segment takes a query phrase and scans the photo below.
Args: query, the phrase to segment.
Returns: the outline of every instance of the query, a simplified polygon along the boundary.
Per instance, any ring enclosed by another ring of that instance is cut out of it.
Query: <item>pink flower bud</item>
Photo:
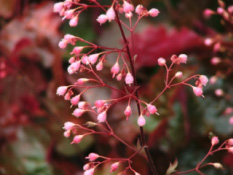
[[[213,57],[211,60],[211,64],[214,65],[216,65],[220,63],[221,61],[219,57]]]
[[[75,36],[70,34],[66,34],[64,37],[65,40],[69,43],[73,43],[73,41],[75,38]]]
[[[203,92],[201,88],[199,87],[192,87],[193,89],[194,94],[197,96],[202,96]]]
[[[111,71],[112,75],[113,73],[113,78],[114,78],[116,74],[120,71],[120,68],[118,62],[117,62],[112,66]]]
[[[97,18],[97,22],[101,23],[99,24],[101,25],[105,23],[105,21],[106,23],[108,19],[107,15],[103,14],[102,14]]]
[[[66,10],[65,13],[65,18],[67,19],[71,19],[73,16],[75,10],[73,9],[69,10]]]
[[[85,170],[85,171],[89,169],[90,168],[90,164],[88,163],[83,166],[83,170]]]
[[[99,55],[100,54],[92,54],[88,56],[88,58],[89,62],[93,65],[97,62]]]
[[[72,142],[70,143],[72,144],[76,143],[76,144],[80,143],[83,137],[83,135],[78,135],[74,137]]]
[[[229,147],[228,150],[229,153],[233,153],[233,147]]]
[[[74,0],[66,0],[64,1],[64,5],[67,9],[71,8],[73,1]]]
[[[230,116],[229,123],[231,125],[233,125],[233,115],[231,118]]]
[[[89,103],[84,101],[80,101],[78,104],[78,107],[81,109],[85,109],[89,107]]]
[[[111,165],[110,173],[113,172],[114,172],[118,169],[119,163],[120,162],[116,162]]]
[[[70,100],[70,98],[73,94],[73,92],[74,91],[70,90],[65,94],[64,99],[66,100]]]
[[[53,12],[54,12],[57,13],[55,12],[60,13],[58,12],[62,11],[63,7],[64,7],[64,3],[62,2],[58,2],[60,3],[55,3],[53,8]]]
[[[213,136],[215,137],[212,137],[211,142],[212,146],[213,146],[219,143],[219,140],[217,136]]]
[[[61,86],[57,88],[57,90],[56,94],[60,96],[63,96],[66,92],[68,88],[67,86]]]
[[[224,95],[224,91],[221,89],[216,89],[215,91],[215,95],[218,96],[223,96]]]
[[[75,17],[71,18],[71,20],[69,22],[70,27],[74,27],[78,25],[79,16],[77,14]]]
[[[133,14],[132,12],[128,12],[130,13],[125,13],[125,17],[129,19],[132,18]]]
[[[67,41],[63,39],[59,42],[58,46],[62,49],[66,48],[67,46]]]
[[[96,66],[96,70],[99,71],[101,71],[103,68],[103,62],[101,60]]]
[[[229,146],[233,146],[233,139],[231,138],[230,140],[229,138],[227,143]]]
[[[144,126],[146,124],[146,120],[145,119],[141,114],[138,118],[137,123],[140,127]]]
[[[217,42],[214,46],[213,50],[214,52],[218,52],[219,51],[221,47],[221,43],[219,42]]]
[[[232,5],[227,8],[227,9],[230,14],[232,14],[233,12],[233,5]]]
[[[66,130],[64,133],[64,137],[68,138],[69,136],[70,138],[71,130]]]
[[[219,7],[217,9],[217,13],[221,15],[222,14],[223,14],[225,10],[223,8]]]
[[[82,85],[90,80],[85,78],[81,78],[79,79],[78,79],[77,83],[80,85]]]
[[[106,14],[107,18],[109,21],[109,22],[113,20],[114,20],[116,15],[115,16],[115,12],[113,8],[114,7],[110,7],[107,11]]]
[[[93,175],[94,174],[94,170],[95,170],[93,167],[92,169],[86,170],[83,175]]]
[[[71,64],[75,62],[75,57],[71,57],[68,62]]]
[[[185,54],[180,54],[178,57],[179,63],[186,63],[187,61],[187,55]]]
[[[73,97],[73,99],[72,97],[70,101],[73,106],[74,104],[74,106],[78,104],[80,99],[80,95],[77,95]]]
[[[213,40],[211,38],[207,38],[204,40],[204,44],[207,46],[209,46],[213,44]]]
[[[143,14],[145,10],[143,6],[141,5],[137,5],[136,10],[135,8],[135,12],[139,15],[142,15]]]
[[[177,78],[182,78],[183,77],[183,73],[180,71],[176,73],[175,76]]]
[[[76,125],[72,122],[65,122],[64,125],[63,129],[68,130],[70,130]]]
[[[208,82],[208,78],[206,76],[202,75],[200,77],[199,75],[199,80],[202,85],[205,86],[206,86],[206,85]]]
[[[124,0],[123,6],[123,10],[126,14],[127,13],[134,11],[134,6],[125,0]]]
[[[73,74],[79,70],[80,66],[80,61],[77,61],[73,63],[67,68],[67,70],[69,74]]]
[[[119,82],[122,78],[122,74],[120,72],[116,77],[116,78]]]
[[[155,114],[157,112],[157,108],[153,105],[149,104],[147,104],[147,108],[150,114]]]
[[[76,55],[80,54],[84,47],[74,47],[71,53],[71,54],[75,54]]]
[[[104,106],[105,102],[104,100],[99,100],[95,101],[95,107],[98,108],[102,108]]]
[[[164,66],[166,64],[166,60],[165,59],[161,57],[161,58],[158,59],[158,65],[160,66]]]
[[[212,84],[212,85],[216,83],[217,81],[217,77],[216,76],[212,76],[210,79],[210,84]]]
[[[97,118],[98,122],[101,123],[105,122],[106,120],[106,111],[104,111],[98,115]]]
[[[148,11],[150,12],[148,12],[151,17],[155,17],[158,16],[159,12],[160,13],[158,9],[153,8]]]
[[[129,71],[126,75],[125,79],[125,83],[129,85],[129,87],[132,83],[133,85],[134,79],[130,72]]]
[[[211,17],[214,13],[215,15],[215,12],[209,9],[205,9],[203,14],[205,14],[203,15],[207,18]]]
[[[131,115],[132,111],[130,105],[128,105],[125,110],[124,113],[127,118],[128,121],[128,117]]]
[[[99,159],[99,155],[95,153],[91,153],[88,155],[89,156],[85,158],[90,160],[88,161],[95,161],[98,157]]]
[[[85,110],[77,108],[73,111],[73,113],[72,114],[76,117],[80,117],[85,111]]]

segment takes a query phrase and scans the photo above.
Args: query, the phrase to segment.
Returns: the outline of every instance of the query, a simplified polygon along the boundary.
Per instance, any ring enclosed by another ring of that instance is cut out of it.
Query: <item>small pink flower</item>
[[[204,44],[207,46],[209,46],[213,44],[213,40],[211,38],[207,38],[204,40]]]
[[[200,77],[199,75],[199,80],[202,85],[205,86],[206,86],[206,85],[208,82],[208,78],[206,76],[202,75]]]
[[[89,62],[93,65],[97,62],[99,55],[100,54],[92,54],[88,56],[88,58]]]
[[[106,115],[107,117],[106,112],[107,111],[104,111],[98,115],[97,118],[98,122],[101,123],[105,122],[106,120]]]
[[[179,64],[180,63],[186,63],[187,61],[187,55],[185,54],[180,54],[178,57]]]
[[[227,140],[229,141],[227,142],[229,146],[233,146],[233,138]]]
[[[225,10],[223,8],[219,7],[217,9],[217,13],[219,14],[223,14]]]
[[[63,96],[66,92],[68,88],[67,86],[61,86],[57,88],[57,90],[56,94],[60,96]]]
[[[70,90],[65,94],[64,99],[66,100],[70,100],[71,96],[73,95],[73,91],[71,90]]]
[[[205,9],[204,12],[204,16],[207,18],[211,17],[214,13],[215,15],[215,12],[214,11],[209,9]]]
[[[139,15],[142,15],[144,13],[145,9],[142,5],[137,5],[136,10],[135,8],[135,12]]]
[[[90,164],[88,163],[83,166],[83,170],[85,170],[85,171],[89,169],[90,168]]]
[[[65,122],[64,125],[63,129],[68,130],[70,130],[76,125],[72,122]]]
[[[76,117],[80,117],[85,111],[85,110],[77,108],[73,111],[73,113],[72,114]]]
[[[213,138],[212,136],[211,143],[213,146],[219,143],[219,140],[217,136],[214,136]]]
[[[216,65],[220,63],[221,61],[219,57],[213,57],[210,61],[212,65]]]
[[[71,58],[67,61],[71,64],[75,62],[75,57],[71,57]]]
[[[80,99],[80,95],[77,95],[73,97],[73,99],[72,97],[70,101],[73,106],[74,104],[74,106],[78,104]]]
[[[112,66],[111,71],[112,75],[113,73],[113,78],[114,78],[116,74],[120,71],[120,68],[118,62],[117,62]]]
[[[87,55],[83,55],[81,59],[82,63],[86,65],[88,65],[90,63],[89,58]]]
[[[180,71],[176,73],[175,76],[177,78],[182,78],[183,77],[183,73]]]
[[[99,159],[99,155],[95,153],[91,153],[88,155],[89,156],[85,158],[90,160],[88,161],[95,161],[98,157]]]
[[[65,13],[65,18],[67,19],[71,19],[73,16],[75,10],[73,9],[69,10],[66,10]]]
[[[127,118],[128,121],[128,117],[131,115],[132,111],[130,105],[128,105],[124,111],[124,113]]]
[[[160,13],[158,9],[153,8],[148,11],[150,12],[148,12],[151,17],[155,17],[158,16],[159,12]]]
[[[233,125],[233,115],[231,118],[230,116],[229,123],[231,125]]]
[[[224,91],[221,89],[216,89],[215,91],[215,95],[218,96],[223,96],[224,95]]]
[[[129,19],[132,18],[133,14],[132,12],[128,12],[130,13],[125,13],[125,17]]]
[[[70,138],[71,130],[66,130],[64,133],[64,137],[68,138],[69,136]]]
[[[83,85],[85,83],[89,81],[89,79],[83,78],[79,78],[77,81],[77,82],[79,85]]]
[[[72,142],[70,143],[72,144],[76,143],[76,144],[80,143],[83,137],[83,135],[78,135],[74,137]]]
[[[218,43],[214,44],[214,49],[213,47],[214,52],[218,52],[219,51],[221,47],[221,43],[220,42],[216,42]]]
[[[116,77],[116,78],[119,82],[122,78],[122,74],[120,72]]]
[[[114,172],[118,169],[119,163],[120,162],[116,162],[111,165],[110,173],[113,172]]]
[[[166,64],[166,60],[165,59],[161,57],[161,58],[158,59],[158,65],[160,66],[164,66]]]
[[[105,100],[99,100],[95,101],[95,107],[98,108],[102,108],[104,106],[105,102]]]
[[[233,147],[229,147],[228,150],[229,153],[233,153]]]
[[[146,124],[146,120],[145,119],[141,114],[138,118],[137,123],[140,127],[144,126]]]
[[[113,20],[114,20],[116,15],[115,16],[115,12],[113,8],[114,7],[110,7],[107,11],[106,14],[107,18],[109,21],[109,22]]]
[[[194,87],[193,85],[192,89],[193,87],[193,91],[196,96],[202,96],[203,92],[201,88],[199,87]]]
[[[75,54],[76,55],[80,54],[84,47],[74,47],[71,53],[71,54]]]
[[[232,14],[233,12],[233,5],[232,5],[228,7],[227,10],[228,12]]]
[[[67,70],[69,74],[73,74],[79,70],[80,66],[80,61],[77,61],[73,63],[67,68]]]
[[[95,170],[93,167],[92,169],[86,170],[83,175],[93,175],[94,174],[94,170]]]
[[[216,76],[212,76],[210,79],[210,84],[212,84],[212,85],[216,83],[218,79]]]
[[[105,21],[106,23],[108,19],[107,15],[103,14],[102,14],[97,18],[97,22],[101,23],[99,24],[101,25],[105,23]]]
[[[73,4],[73,0],[66,0],[64,1],[64,5],[67,9],[71,8],[72,4]]]
[[[66,48],[68,43],[67,42],[67,41],[63,39],[59,42],[58,46],[62,49]]]
[[[134,6],[125,0],[124,0],[123,5],[123,10],[126,14],[127,13],[134,11]]]
[[[60,13],[58,12],[62,11],[63,7],[64,7],[64,3],[62,2],[58,2],[60,3],[55,3],[53,8],[53,12],[55,12]]]
[[[75,36],[70,34],[66,34],[64,37],[65,40],[69,43],[73,43],[73,41],[75,38]]]
[[[129,85],[133,84],[134,80],[134,79],[131,73],[129,71],[126,75],[125,79],[125,83]]]
[[[96,70],[99,71],[101,71],[103,68],[103,62],[101,60],[96,66]]]
[[[157,113],[157,109],[154,105],[148,104],[147,103],[147,108],[150,114],[154,114]]]
[[[85,101],[81,101],[78,103],[78,107],[81,109],[85,109],[89,107],[89,103]]]
[[[74,18],[73,16],[69,22],[69,25],[72,27],[74,27],[78,25],[79,16],[77,14]]]

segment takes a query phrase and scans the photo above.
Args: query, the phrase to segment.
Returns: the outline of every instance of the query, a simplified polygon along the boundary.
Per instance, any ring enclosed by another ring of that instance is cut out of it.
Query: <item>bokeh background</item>
[[[61,50],[57,45],[64,34],[69,33],[81,37],[86,40],[106,46],[121,46],[122,42],[119,30],[114,23],[101,26],[95,20],[102,11],[95,9],[82,13],[77,27],[70,28],[67,21],[62,21],[58,15],[53,13],[53,0],[0,0],[0,154],[0,175],[81,175],[85,159],[89,152],[97,152],[107,156],[125,156],[129,154],[125,147],[111,138],[99,136],[89,136],[78,145],[70,145],[71,140],[63,136],[63,125],[65,121],[84,122],[89,116],[79,119],[72,118],[70,104],[62,98],[56,96],[56,90],[58,86],[72,84],[74,77],[69,76],[66,71],[71,49]],[[204,17],[203,12],[206,8],[216,10],[218,6],[217,0],[140,0],[132,2],[136,4],[141,3],[147,8],[156,7],[161,12],[157,18],[142,20],[135,33],[135,49],[138,56],[135,63],[138,81],[141,86],[139,92],[141,97],[149,102],[154,94],[158,94],[164,86],[164,70],[157,66],[157,58],[163,57],[169,60],[170,55],[184,53],[190,56],[188,64],[176,67],[173,71],[182,71],[186,77],[195,73],[204,74],[211,78],[211,83],[206,87],[204,92],[205,98],[199,98],[193,95],[192,89],[180,86],[164,94],[156,104],[161,115],[147,118],[146,133],[152,157],[158,166],[160,172],[165,172],[171,162],[177,158],[179,163],[178,170],[185,170],[194,168],[207,152],[210,146],[210,135],[217,135],[221,142],[233,136],[233,123],[229,122],[233,112],[233,66],[232,33],[233,25],[217,14],[208,19]],[[138,139],[138,129],[135,122],[127,122],[120,112],[126,104],[118,104],[109,112],[111,117],[109,121],[118,135],[131,144],[136,144]],[[224,168],[223,170],[217,170],[212,167],[203,169],[206,175],[220,174],[233,175],[233,154],[222,151],[207,159],[212,162],[221,162]],[[138,157],[133,161],[137,171],[147,174],[147,164]],[[92,101],[92,96],[112,96],[111,92],[101,91],[94,91],[83,97]],[[98,169],[96,175],[109,175],[109,164]],[[203,43],[208,38],[212,38],[216,44],[207,46]],[[106,80],[113,81],[107,72],[102,72]],[[220,59],[217,64],[213,63],[213,57]],[[226,6],[233,5],[230,0],[226,1]],[[108,3],[108,0],[101,0],[100,3]]]

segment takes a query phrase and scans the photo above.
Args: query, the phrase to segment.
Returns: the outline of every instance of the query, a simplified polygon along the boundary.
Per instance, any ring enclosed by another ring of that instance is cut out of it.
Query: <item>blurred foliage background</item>
[[[75,119],[71,115],[72,111],[68,102],[61,98],[56,96],[56,88],[61,85],[70,84],[73,80],[66,72],[67,62],[72,47],[64,51],[59,49],[57,44],[66,32],[75,35],[92,42],[107,46],[122,46],[119,30],[114,23],[99,26],[95,21],[101,11],[94,9],[85,12],[80,16],[79,25],[73,29],[69,27],[67,21],[62,21],[60,17],[52,12],[55,1],[39,0],[0,0],[0,7],[0,142],[0,175],[77,175],[82,174],[82,167],[85,163],[85,157],[90,152],[96,152],[110,156],[125,156],[129,154],[129,150],[112,138],[97,136],[88,136],[78,145],[70,145],[71,140],[63,137],[62,125],[65,121],[84,122],[85,118]],[[136,63],[137,77],[141,87],[139,91],[142,98],[148,101],[152,100],[152,94],[157,94],[162,90],[165,72],[157,66],[157,58],[162,57],[169,59],[172,54],[185,53],[189,55],[189,63],[184,66],[178,66],[174,72],[178,70],[183,71],[185,76],[198,73],[207,75],[215,83],[210,83],[205,90],[205,98],[198,98],[194,96],[191,89],[184,87],[178,87],[164,94],[156,104],[161,116],[155,116],[147,119],[146,132],[151,153],[161,173],[166,172],[170,162],[173,162],[177,157],[179,164],[178,170],[187,170],[195,167],[208,151],[210,144],[209,132],[218,136],[221,142],[233,136],[233,126],[228,122],[233,113],[232,58],[232,24],[228,24],[220,16],[215,15],[209,19],[204,19],[203,12],[206,8],[216,10],[218,3],[214,0],[135,0],[135,4],[141,3],[148,8],[155,7],[159,9],[161,13],[156,19],[144,19],[137,28],[135,35],[135,49],[138,56]],[[119,111],[123,111],[125,104],[118,104],[110,112],[109,122],[119,136],[131,144],[136,144],[138,139],[138,129],[134,118],[128,123]],[[233,175],[233,154],[226,152],[218,152],[208,160],[212,162],[221,162],[225,170],[217,170],[211,167],[206,168],[202,171],[208,175],[218,174],[227,175]],[[145,162],[139,158],[135,158],[135,168],[143,174],[148,174]],[[204,46],[204,40],[210,37],[222,43],[219,50],[215,51],[213,46]],[[102,175],[109,174],[109,165],[100,168],[96,174]],[[210,64],[212,57],[219,57],[222,61],[217,65]],[[83,98],[94,101],[93,96],[98,93],[94,90]],[[98,91],[99,97],[115,95],[105,91]],[[112,81],[111,76],[103,72],[106,80]],[[216,96],[216,89],[221,89],[223,93]],[[230,0],[226,1],[226,5],[232,5]],[[86,114],[86,118],[91,117]]]

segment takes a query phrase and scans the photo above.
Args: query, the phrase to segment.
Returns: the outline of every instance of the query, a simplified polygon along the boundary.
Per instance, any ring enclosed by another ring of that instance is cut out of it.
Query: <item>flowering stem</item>
[[[136,75],[135,71],[132,58],[129,47],[128,42],[124,33],[119,17],[118,13],[114,6],[114,10],[116,15],[116,21],[118,25],[122,36],[126,47],[126,51],[128,56],[131,68],[132,74],[133,78],[134,76],[134,80],[133,84],[136,89],[137,87]],[[152,175],[159,175],[159,174],[156,168],[152,159],[147,145],[146,146],[146,141],[144,133],[143,127],[140,127],[140,134],[141,146],[143,146],[146,153],[146,154],[150,169],[151,169]],[[141,110],[139,101],[140,100],[136,100],[138,112],[139,115],[141,115]],[[138,90],[135,91],[135,96],[139,99]]]

